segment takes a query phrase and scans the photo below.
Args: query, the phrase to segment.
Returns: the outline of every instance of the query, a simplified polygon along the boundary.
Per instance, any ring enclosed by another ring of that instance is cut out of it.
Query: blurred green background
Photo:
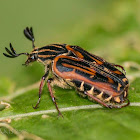
[[[32,0],[28,1],[8,0],[4,1],[0,0],[0,5],[0,74],[0,96],[5,98],[14,94],[19,89],[24,88],[40,80],[44,73],[44,67],[36,62],[30,66],[26,67],[22,66],[26,59],[26,56],[21,56],[14,59],[6,58],[1,54],[5,51],[4,47],[9,47],[10,41],[18,53],[23,52],[30,52],[32,48],[31,42],[24,37],[23,33],[23,29],[28,26],[33,28],[36,41],[35,44],[40,47],[52,43],[63,43],[80,46],[90,52],[100,56],[112,63],[116,63],[124,66],[127,72],[128,77],[131,83],[129,93],[129,99],[133,102],[140,102],[140,90],[139,86],[140,82],[140,34],[140,1],[130,0],[68,0],[44,0],[36,1]],[[57,119],[57,114],[51,114],[46,119],[42,119],[41,116],[34,116],[28,117],[18,120],[12,120],[10,125],[17,130],[23,130],[27,132],[38,136],[45,139],[98,139],[111,139],[116,140],[127,139],[140,139],[140,107],[128,107],[118,110],[117,109],[109,110],[105,108],[95,109],[76,111],[72,111],[63,113],[65,119]],[[11,105],[11,107],[0,112],[0,117],[42,110],[53,109],[55,108],[51,100],[46,86],[44,89],[42,99],[39,110],[32,109],[32,104],[35,104],[38,98],[38,86],[36,88],[21,95],[9,101]],[[79,97],[74,90],[65,90],[56,87],[55,89],[58,102],[60,108],[65,107],[95,104],[85,99]],[[7,134],[5,138],[14,139],[18,138],[13,134],[11,135]]]

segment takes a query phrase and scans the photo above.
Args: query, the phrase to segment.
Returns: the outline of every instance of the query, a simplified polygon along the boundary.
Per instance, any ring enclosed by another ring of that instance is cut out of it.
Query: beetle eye
[[[34,54],[31,58],[31,59],[35,59]]]
[[[37,59],[37,55],[36,54],[32,54],[30,57],[30,59],[35,60]]]

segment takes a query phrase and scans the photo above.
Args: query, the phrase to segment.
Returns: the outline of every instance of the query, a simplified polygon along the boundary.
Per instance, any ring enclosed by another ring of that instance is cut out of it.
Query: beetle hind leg
[[[110,108],[111,110],[112,106],[107,104],[96,97],[89,93],[85,91],[84,93],[89,97],[93,99],[95,101],[99,103],[105,107]]]
[[[111,105],[111,108],[122,108],[127,106],[131,103],[130,102],[127,98],[127,103],[122,105]]]
[[[125,75],[126,75],[126,72],[123,66],[114,64],[115,67],[117,67],[121,68]]]

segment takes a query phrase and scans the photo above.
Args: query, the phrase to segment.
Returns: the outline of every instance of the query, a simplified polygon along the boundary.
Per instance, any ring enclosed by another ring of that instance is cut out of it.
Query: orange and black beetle
[[[53,101],[58,111],[59,115],[62,115],[58,108],[52,89],[52,85],[56,84],[57,85],[63,88],[75,87],[78,93],[101,104],[106,107],[111,108],[121,108],[129,105],[129,101],[127,98],[129,85],[128,80],[123,72],[122,72],[115,67],[120,67],[124,71],[125,71],[122,66],[109,63],[103,59],[84,50],[78,46],[73,46],[65,44],[53,44],[49,45],[39,48],[35,47],[34,42],[35,41],[32,29],[27,27],[24,31],[24,35],[30,40],[31,40],[33,45],[33,49],[31,53],[21,53],[17,54],[10,43],[10,47],[11,51],[5,47],[5,49],[9,54],[2,53],[7,57],[14,58],[20,55],[27,55],[28,58],[24,65],[27,65],[32,62],[37,61],[43,63],[45,67],[45,74],[42,78],[39,89],[39,98],[37,103],[34,108],[37,108],[41,98],[42,88],[43,90],[44,81],[47,80],[48,88]],[[48,75],[51,70],[53,77],[48,79]],[[126,100],[128,101],[125,105],[122,105]],[[115,105],[119,103],[120,105]]]

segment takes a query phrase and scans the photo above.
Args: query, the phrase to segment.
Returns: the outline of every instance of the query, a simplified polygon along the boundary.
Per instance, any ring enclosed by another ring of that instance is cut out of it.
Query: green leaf
[[[7,140],[7,137],[5,136],[6,135],[0,134],[0,139],[3,140]]]
[[[13,92],[14,87],[14,83],[8,78],[1,77],[0,84],[0,94],[1,92],[0,96],[4,96],[10,94],[12,92]]]

